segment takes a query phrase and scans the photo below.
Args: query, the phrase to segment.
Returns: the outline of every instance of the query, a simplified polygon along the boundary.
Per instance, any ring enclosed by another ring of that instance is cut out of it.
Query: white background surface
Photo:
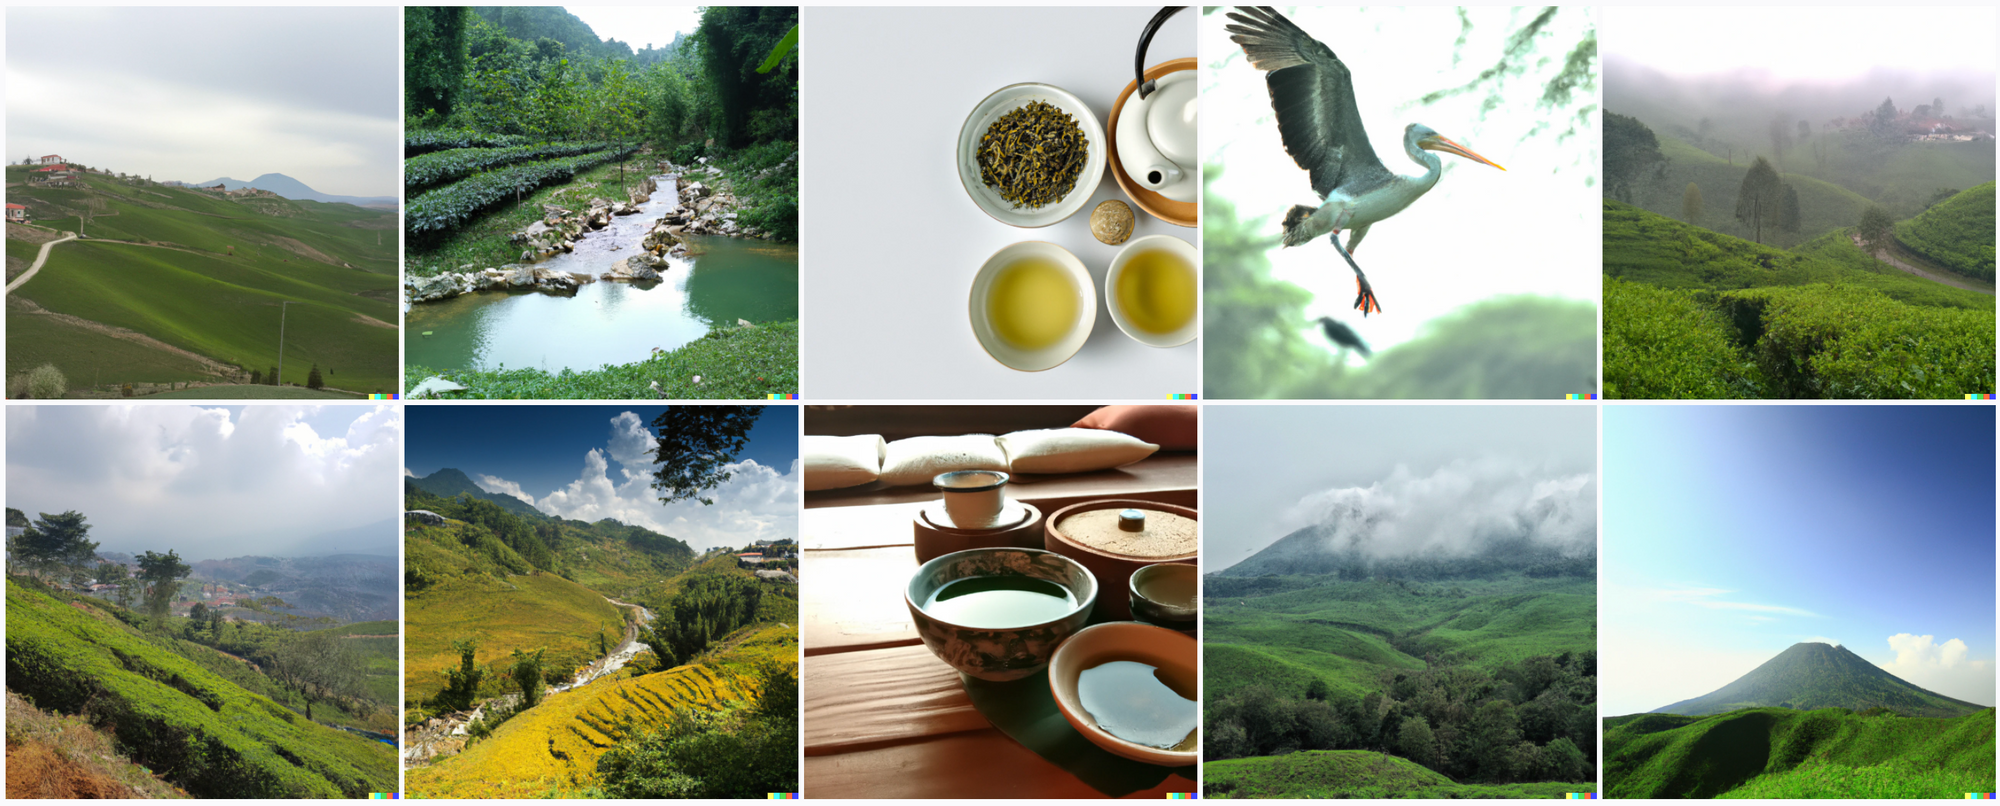
[[[1104,307],[1103,278],[1118,248],[1100,243],[1089,232],[1087,212],[1104,199],[1130,201],[1107,171],[1089,205],[1066,221],[1042,229],[1018,229],[990,219],[966,194],[953,167],[957,137],[966,117],[983,98],[1001,87],[1022,82],[1045,82],[1080,96],[1104,126],[1117,96],[1133,79],[1134,55],[1145,25],[1159,9],[1149,8],[805,8],[801,22],[811,41],[801,79],[802,172],[801,397],[811,399],[1165,399],[1169,394],[1197,392],[1200,339],[1175,348],[1148,348],[1120,332]],[[968,298],[973,277],[986,259],[1005,245],[1024,240],[1046,240],[1071,250],[1090,271],[1099,297],[1096,322],[1089,340],[1067,364],[1037,374],[1007,369],[982,351],[968,323]],[[1195,7],[1172,16],[1151,41],[1146,66],[1195,55]],[[1195,231],[1158,220],[1134,206],[1138,219],[1133,237],[1167,233],[1199,247]]]

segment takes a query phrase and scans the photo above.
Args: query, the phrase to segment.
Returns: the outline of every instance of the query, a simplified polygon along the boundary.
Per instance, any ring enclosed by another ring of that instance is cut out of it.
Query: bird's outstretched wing
[[[1314,190],[1324,198],[1338,187],[1388,174],[1370,145],[1357,108],[1349,70],[1330,49],[1270,7],[1240,7],[1226,15],[1231,22],[1226,28],[1232,41],[1242,47],[1252,67],[1267,72],[1267,84],[1285,148],[1300,168],[1308,170]]]

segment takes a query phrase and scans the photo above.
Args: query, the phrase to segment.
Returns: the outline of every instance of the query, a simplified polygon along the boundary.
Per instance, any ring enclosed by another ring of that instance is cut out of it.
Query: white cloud
[[[1547,476],[1514,462],[1489,459],[1477,461],[1455,461],[1421,478],[1400,465],[1388,478],[1368,486],[1333,489],[1308,495],[1290,508],[1281,519],[1290,530],[1309,525],[1321,525],[1333,550],[1357,549],[1376,557],[1474,553],[1494,539],[1521,538],[1577,557],[1594,551],[1596,543],[1596,488],[1593,474]]]
[[[10,504],[31,513],[77,510],[89,517],[93,538],[107,551],[177,550],[192,559],[261,554],[279,556],[324,553],[328,547],[312,545],[311,536],[391,519],[397,511],[395,471],[401,464],[402,430],[400,410],[385,405],[364,410],[290,406],[245,406],[234,414],[218,407],[90,406],[8,409],[7,496]]]
[[[1807,617],[1818,617],[1817,613],[1799,608],[1753,602],[1737,601],[1732,598],[1723,598],[1738,591],[1711,588],[1646,589],[1640,593],[1655,602],[1684,604],[1717,610],[1747,611],[1752,613]],[[1764,616],[1750,616],[1755,620],[1771,620]]]
[[[747,459],[727,466],[733,477],[705,495],[716,502],[708,507],[696,501],[683,501],[662,507],[651,485],[655,464],[648,453],[655,445],[642,420],[630,411],[612,418],[607,447],[588,451],[577,479],[533,503],[544,512],[567,518],[589,521],[611,518],[681,539],[697,550],[723,546],[741,546],[760,539],[796,538],[800,478],[797,461],[784,472]]]
[[[492,493],[510,495],[532,505],[535,499],[524,491],[518,483],[486,474],[479,474],[472,478],[474,483],[483,490]]]
[[[1991,660],[1971,659],[1968,645],[1957,637],[1939,643],[1933,635],[1919,635],[1900,633],[1888,638],[1887,642],[1895,657],[1891,662],[1879,664],[1892,674],[1914,684],[1947,696],[1984,705],[1995,704],[1995,667]]]
[[[415,475],[409,468],[405,467],[403,469],[403,475],[407,477],[415,478]]]

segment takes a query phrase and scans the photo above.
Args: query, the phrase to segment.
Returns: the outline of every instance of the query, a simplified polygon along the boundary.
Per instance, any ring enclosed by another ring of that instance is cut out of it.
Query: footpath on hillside
[[[1978,281],[1950,274],[1946,272],[1928,270],[1900,260],[1889,254],[1887,249],[1879,249],[1869,254],[1877,260],[1910,274],[1943,284],[1962,289],[1994,296],[1995,290],[1991,284],[1981,285]],[[1859,234],[1849,236],[1857,247],[1868,253]]]

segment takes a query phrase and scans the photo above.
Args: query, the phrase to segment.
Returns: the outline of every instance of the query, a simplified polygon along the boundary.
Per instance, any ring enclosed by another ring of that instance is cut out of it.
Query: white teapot
[[[1183,7],[1165,7],[1148,23],[1141,38],[1135,60],[1138,89],[1129,95],[1119,113],[1116,136],[1119,161],[1130,179],[1168,199],[1179,202],[1194,202],[1197,195],[1196,147],[1198,124],[1198,95],[1194,70],[1181,70],[1152,81],[1145,80],[1145,54],[1151,39],[1165,20]]]

